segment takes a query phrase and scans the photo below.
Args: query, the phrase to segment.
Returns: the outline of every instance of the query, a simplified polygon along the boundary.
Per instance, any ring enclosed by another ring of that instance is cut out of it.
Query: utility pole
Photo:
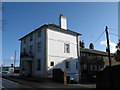
[[[15,66],[16,58],[16,49],[15,51],[14,62],[14,68],[15,70]]]
[[[108,28],[107,25],[105,29],[106,33],[107,43],[107,49],[109,60],[109,65],[111,68],[111,61],[110,50],[109,39],[108,32]]]
[[[109,78],[110,82],[110,87],[113,88],[114,87],[113,83],[114,85],[112,75],[111,62],[111,58],[110,51],[109,38],[108,32],[108,28],[107,25],[105,29],[106,33],[107,43],[107,49],[109,60],[110,73],[110,80]]]

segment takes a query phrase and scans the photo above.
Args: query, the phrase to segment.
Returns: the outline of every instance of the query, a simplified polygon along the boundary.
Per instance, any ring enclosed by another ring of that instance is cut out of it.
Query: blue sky
[[[33,0],[35,1],[31,0],[2,0],[2,2],[118,2],[120,0]]]
[[[118,24],[118,30],[119,40],[120,38],[120,2],[119,0],[118,9],[118,16],[119,14],[118,21],[119,21]]]
[[[67,20],[68,29],[81,33],[80,39],[85,41],[85,46],[88,48],[90,42],[93,42],[95,46],[95,49],[104,51],[106,46],[105,45],[105,32],[101,37],[101,38],[97,40],[97,39],[101,34],[104,30],[106,25],[110,28],[109,31],[110,32],[116,34],[118,34],[118,3],[116,2],[106,2],[108,3],[102,2],[95,2],[85,2],[69,3],[71,2],[57,3],[47,2],[45,3],[41,2],[33,3],[27,2],[22,3],[18,2],[20,3],[3,3],[3,6],[4,8],[2,13],[3,17],[2,16],[3,22],[2,41],[2,56],[1,60],[3,60],[3,64],[5,65],[9,65],[13,63],[13,60],[12,60],[14,56],[15,50],[17,50],[17,60],[16,65],[19,65],[19,61],[20,43],[19,38],[20,38],[30,32],[37,28],[46,23],[53,23],[59,25],[59,14],[63,14],[66,16]],[[113,35],[110,35],[111,46],[114,46],[117,41],[118,41],[118,37]],[[97,41],[97,42],[94,41],[98,40]]]

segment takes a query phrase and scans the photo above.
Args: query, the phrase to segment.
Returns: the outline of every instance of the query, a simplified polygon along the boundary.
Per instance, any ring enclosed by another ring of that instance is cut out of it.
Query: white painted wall
[[[22,39],[21,44],[21,51],[22,53],[25,47],[26,49],[27,54],[29,51],[29,46],[32,45],[33,47],[33,52],[34,58],[32,62],[32,75],[35,76],[44,76],[45,70],[44,72],[45,68],[44,70],[45,66],[45,30],[41,30],[41,37],[38,38],[37,34],[39,33],[37,31],[33,33],[33,39],[34,40],[30,41],[30,36],[29,34],[26,38],[25,36],[26,40],[26,44],[24,44],[24,38]],[[40,59],[41,61],[41,70],[37,70],[37,60]],[[38,52],[37,49],[37,43],[40,42],[41,42],[41,49],[42,47],[41,52]],[[24,65],[26,69],[27,70],[27,65]],[[21,66],[23,66],[22,63],[21,61]],[[24,59],[23,62],[24,63],[25,63]],[[27,73],[28,71],[25,72]]]
[[[67,72],[67,75],[70,75],[70,78],[76,78],[75,75],[76,74],[78,73],[78,70],[76,70],[76,62],[78,61],[77,52],[77,41],[76,36],[71,35],[56,31],[55,31],[51,29],[47,29],[48,39],[48,69],[49,71],[52,67],[53,69],[53,66],[50,66],[50,62],[53,61],[54,61],[55,68],[62,68],[62,70]],[[64,43],[66,43],[70,44],[70,53],[64,53]],[[70,61],[70,68],[67,70],[65,70],[65,61]]]
[[[35,50],[36,48],[35,55],[35,62],[34,60],[35,64],[34,67],[37,68],[37,60],[40,59],[41,59],[41,70],[38,70],[34,69],[35,73],[34,71],[35,76],[42,76],[40,75],[44,76],[45,70],[45,65],[46,67],[45,63],[46,59],[45,61],[45,30],[41,30],[41,37],[38,38],[37,35],[37,31],[36,34],[36,42],[34,46]],[[40,42],[41,42],[41,50],[39,53],[37,50],[37,43]]]
[[[48,51],[48,55],[64,57],[73,57],[77,58],[77,45],[76,36],[74,36],[67,34],[59,32],[54,31],[50,29],[47,30],[48,34],[48,46],[49,44]],[[70,44],[70,53],[64,53],[64,43],[66,43]]]

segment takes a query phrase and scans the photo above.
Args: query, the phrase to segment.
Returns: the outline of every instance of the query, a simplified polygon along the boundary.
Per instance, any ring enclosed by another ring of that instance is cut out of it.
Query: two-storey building
[[[109,63],[108,52],[101,51],[99,50],[95,50],[94,47],[93,43],[90,43],[89,48],[85,48],[85,44],[84,41],[81,41],[80,44],[80,56],[81,54],[80,58],[81,66],[80,64],[81,68],[81,80],[82,82],[89,81],[95,81],[96,75],[98,72],[102,70],[108,66],[109,66]],[[120,62],[117,62],[114,57],[112,53],[111,54],[111,62],[112,66],[120,64]]]

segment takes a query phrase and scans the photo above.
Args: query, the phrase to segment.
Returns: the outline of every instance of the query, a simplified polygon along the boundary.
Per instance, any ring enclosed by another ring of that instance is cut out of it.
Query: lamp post
[[[16,58],[16,49],[15,51],[14,62],[14,68],[15,70],[15,66]]]
[[[15,69],[16,57],[16,52],[19,50],[15,50],[14,61],[14,69]]]

